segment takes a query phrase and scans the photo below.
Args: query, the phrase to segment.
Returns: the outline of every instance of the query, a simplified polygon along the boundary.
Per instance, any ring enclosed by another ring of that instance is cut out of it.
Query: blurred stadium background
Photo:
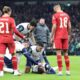
[[[12,8],[13,12],[12,16],[15,18],[16,22],[16,24],[18,24],[22,22],[27,22],[31,21],[32,17],[33,18],[37,19],[37,22],[41,17],[45,18],[47,26],[49,27],[50,31],[51,31],[52,24],[51,23],[52,18],[51,20],[51,18],[53,13],[54,13],[53,11],[53,7],[54,3],[60,3],[62,7],[62,9],[70,15],[71,19],[72,27],[71,38],[69,48],[69,54],[72,55],[80,55],[80,1],[76,0],[77,1],[73,0],[68,1],[70,0],[62,0],[64,1],[60,0],[62,1],[58,0],[53,0],[55,1],[51,0],[0,0],[0,8],[1,10],[3,6],[6,5],[10,6]],[[51,51],[51,55],[52,54],[52,50],[48,50],[49,55]]]
[[[47,26],[49,27],[50,31],[51,31],[52,26],[51,22],[52,14],[54,13],[53,11],[53,7],[54,3],[58,3],[58,1],[61,5],[64,11],[68,13],[70,15],[71,19],[72,27],[71,38],[69,46],[69,54],[72,55],[80,55],[80,1],[76,0],[77,1],[73,0],[62,0],[64,1],[60,0],[62,1],[58,0],[0,0],[0,11],[4,5],[7,5],[11,7],[13,11],[12,17],[13,16],[15,18],[16,22],[16,24],[18,24],[22,22],[27,22],[31,21],[32,17],[33,18],[37,19],[37,22],[41,17],[45,18]],[[70,56],[71,64],[71,75],[70,77],[66,77],[65,75],[62,77],[57,77],[57,75],[37,75],[36,77],[36,74],[31,74],[31,73],[26,75],[25,73],[23,76],[19,77],[20,76],[14,77],[14,76],[10,74],[6,74],[3,78],[0,78],[0,80],[12,80],[10,79],[15,80],[80,80],[80,70],[79,72],[80,68],[78,65],[80,64],[79,59],[80,61],[80,58],[75,56],[73,57],[74,56]],[[51,64],[52,65],[56,66],[56,57],[54,56],[49,56],[48,58]],[[22,57],[22,60],[20,65],[20,69],[23,70],[25,65],[25,61],[24,59],[26,58]],[[50,49],[48,49],[47,52],[47,54],[55,54],[55,51],[54,51]]]

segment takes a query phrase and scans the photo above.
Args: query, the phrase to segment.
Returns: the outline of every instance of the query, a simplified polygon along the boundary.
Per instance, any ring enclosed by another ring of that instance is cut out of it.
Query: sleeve
[[[45,63],[49,64],[49,62],[44,51],[43,52],[42,54],[45,62]]]
[[[56,24],[56,16],[54,14],[52,17],[52,24]]]
[[[18,36],[21,38],[24,38],[24,34],[23,36],[16,28],[15,22],[13,18],[11,21],[11,27],[13,28],[13,32]]]
[[[50,43],[50,32],[48,26],[47,29],[47,43]]]
[[[34,30],[34,36],[36,39],[37,35],[37,26]]]
[[[36,65],[38,65],[38,64],[31,56],[30,52],[26,50],[28,49],[24,48],[22,51],[25,57],[29,59],[29,61],[30,61]]]

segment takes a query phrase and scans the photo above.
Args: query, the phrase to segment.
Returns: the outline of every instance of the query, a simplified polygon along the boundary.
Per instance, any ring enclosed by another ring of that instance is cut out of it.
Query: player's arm
[[[35,61],[34,60],[31,56],[29,50],[28,52],[26,48],[23,48],[22,53],[23,51],[24,56],[27,58],[36,65],[37,65],[39,64]]]
[[[51,36],[51,44],[53,41],[56,29],[56,19],[54,15],[52,18],[52,25]]]
[[[51,42],[53,42],[54,37],[56,29],[56,24],[53,24],[51,32]]]
[[[50,32],[48,27],[47,29],[47,42],[49,45],[50,41]]]
[[[26,37],[18,31],[16,27],[14,19],[12,19],[11,22],[11,27],[13,28],[13,32],[18,36],[21,38],[22,38]]]
[[[33,32],[30,33],[30,38],[31,38],[34,44],[36,44],[36,42]]]
[[[70,41],[71,33],[71,22],[69,18],[68,25],[68,31],[69,39]]]
[[[45,63],[49,64],[49,62],[44,51],[43,51],[42,55],[44,59]]]
[[[25,38],[25,36],[19,32],[16,28],[15,26],[14,31],[14,33],[21,38]]]

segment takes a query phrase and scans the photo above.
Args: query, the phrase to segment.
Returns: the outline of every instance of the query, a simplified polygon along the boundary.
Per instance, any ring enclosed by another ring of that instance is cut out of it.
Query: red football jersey
[[[64,12],[59,12],[55,13],[52,17],[52,24],[56,24],[57,28],[56,26],[56,29],[54,37],[56,39],[68,39],[68,29],[69,25],[68,27],[70,20],[70,18],[68,14]]]
[[[14,19],[10,17],[0,17],[0,43],[12,43],[14,41],[13,38],[13,33],[17,33],[15,34],[17,35],[22,38],[23,38],[23,35],[19,33],[17,29],[16,28]]]

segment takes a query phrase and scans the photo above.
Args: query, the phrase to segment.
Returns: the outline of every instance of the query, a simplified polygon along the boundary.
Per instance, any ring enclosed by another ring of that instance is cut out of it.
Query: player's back
[[[4,42],[5,43],[13,41],[13,25],[14,27],[13,21],[14,19],[10,17],[0,17],[0,39],[1,37],[0,42]]]
[[[30,24],[27,22],[24,23],[21,23],[16,26],[18,27],[16,27],[19,31],[20,32],[25,35],[31,31],[29,30],[28,30],[27,26]]]
[[[23,23],[21,23],[16,26],[16,27],[20,33],[24,34],[26,37],[26,39],[29,35],[30,31],[28,28],[28,25],[31,23],[25,22]],[[14,34],[14,38],[18,41],[24,42],[24,40],[23,40],[17,36],[15,35]]]
[[[64,38],[62,39],[67,38],[68,38],[68,24],[70,19],[67,13],[63,12],[57,12],[54,16],[56,20],[56,24],[57,26],[55,36],[57,38]]]

